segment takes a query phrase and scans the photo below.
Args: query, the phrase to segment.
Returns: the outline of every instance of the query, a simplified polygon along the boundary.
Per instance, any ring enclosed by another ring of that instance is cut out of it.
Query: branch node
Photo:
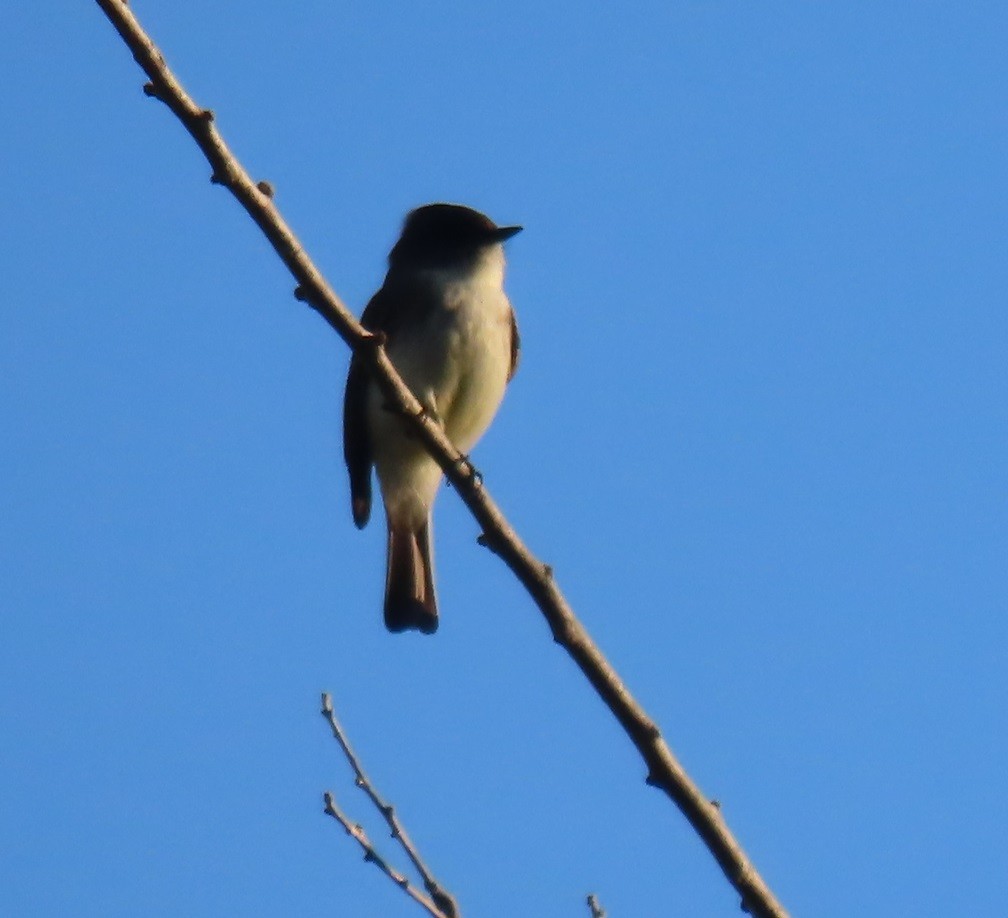
[[[554,571],[552,566],[548,564],[542,564],[542,570],[543,576],[547,579],[553,579]]]
[[[448,918],[458,918],[458,907],[453,897],[438,887],[433,889],[429,884],[428,889],[435,904]]]
[[[205,108],[200,110],[197,117],[203,122],[207,124],[212,123],[215,117],[214,112],[210,109]]]
[[[487,533],[481,533],[476,540],[477,544],[487,549],[494,554],[498,554],[497,550],[490,537]]]
[[[150,98],[162,99],[162,95],[152,81],[144,82],[142,89],[145,95]]]
[[[310,302],[308,292],[304,285],[299,284],[295,288],[293,294],[296,299],[301,302]]]
[[[210,180],[211,184],[218,185],[226,186],[228,184],[225,178],[220,175],[216,171],[211,175]]]
[[[376,351],[386,345],[387,339],[385,332],[378,330],[373,331],[365,328],[366,334],[358,340],[358,347],[364,347]]]
[[[571,644],[572,638],[572,631],[569,623],[562,619],[550,619],[549,623],[554,643],[568,650]]]
[[[722,810],[721,809],[721,803],[717,798],[713,798],[709,801],[711,806],[711,807],[718,811]]]
[[[272,200],[275,194],[275,190],[273,186],[269,181],[261,180],[256,185],[257,189],[266,197]]]

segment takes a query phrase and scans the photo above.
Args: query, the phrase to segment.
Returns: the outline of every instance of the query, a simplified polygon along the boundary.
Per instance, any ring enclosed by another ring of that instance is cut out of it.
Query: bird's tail
[[[387,573],[384,606],[385,624],[389,631],[396,632],[415,629],[427,634],[433,634],[438,628],[438,617],[433,576],[430,537],[430,523],[429,518],[418,530],[389,523],[387,553]]]

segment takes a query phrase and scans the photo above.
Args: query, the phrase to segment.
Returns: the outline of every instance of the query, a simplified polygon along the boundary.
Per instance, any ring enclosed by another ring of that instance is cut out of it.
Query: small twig
[[[333,733],[354,773],[355,784],[364,791],[385,820],[391,832],[391,837],[399,842],[416,869],[437,908],[448,918],[460,918],[458,906],[454,898],[437,881],[420,856],[419,852],[395,813],[394,807],[380,796],[365,773],[344,732],[336,717],[331,695],[324,691],[321,701],[321,712],[328,722]]]
[[[452,918],[452,916],[440,910],[435,904],[410,883],[408,879],[385,861],[373,846],[363,828],[358,824],[352,823],[338,807],[330,791],[324,793],[325,812],[339,822],[347,833],[358,842],[364,852],[364,861],[373,863],[387,876],[408,895],[429,912],[433,918]]]
[[[591,918],[606,918],[606,912],[599,902],[595,894],[589,894],[587,897],[587,904],[591,912]]]

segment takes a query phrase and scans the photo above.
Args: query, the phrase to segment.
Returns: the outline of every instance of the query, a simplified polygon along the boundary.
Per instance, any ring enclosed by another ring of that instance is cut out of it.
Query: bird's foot
[[[472,481],[481,486],[484,480],[483,475],[475,466],[470,458],[467,454],[461,454],[456,464],[463,472],[467,471]]]

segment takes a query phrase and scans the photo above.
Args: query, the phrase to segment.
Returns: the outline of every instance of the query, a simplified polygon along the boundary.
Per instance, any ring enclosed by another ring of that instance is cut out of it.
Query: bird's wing
[[[363,363],[355,357],[351,360],[345,391],[343,424],[344,444],[344,456],[349,474],[353,519],[358,528],[365,526],[370,516],[371,500],[371,469],[373,458],[366,415],[369,375]]]
[[[370,515],[372,495],[371,488],[371,473],[373,454],[367,415],[368,392],[370,376],[363,360],[355,353],[351,361],[345,389],[343,422],[344,456],[350,480],[352,514],[355,524],[360,528],[365,527]],[[394,320],[391,307],[393,301],[384,285],[371,299],[361,317],[361,324],[370,331],[380,331],[389,336]]]
[[[515,312],[512,306],[510,309],[510,364],[507,379],[508,383],[514,376],[518,367],[520,355],[520,337],[517,325]]]
[[[372,499],[371,476],[373,453],[367,416],[370,375],[364,361],[356,353],[351,360],[344,397],[344,456],[349,474],[353,517],[356,525],[362,529],[369,519]],[[417,309],[404,310],[400,307],[403,302],[424,303],[431,301],[430,291],[425,287],[406,284],[387,276],[385,282],[368,303],[361,317],[361,323],[368,331],[384,333],[387,345],[392,343],[406,320],[411,316],[416,319]]]

